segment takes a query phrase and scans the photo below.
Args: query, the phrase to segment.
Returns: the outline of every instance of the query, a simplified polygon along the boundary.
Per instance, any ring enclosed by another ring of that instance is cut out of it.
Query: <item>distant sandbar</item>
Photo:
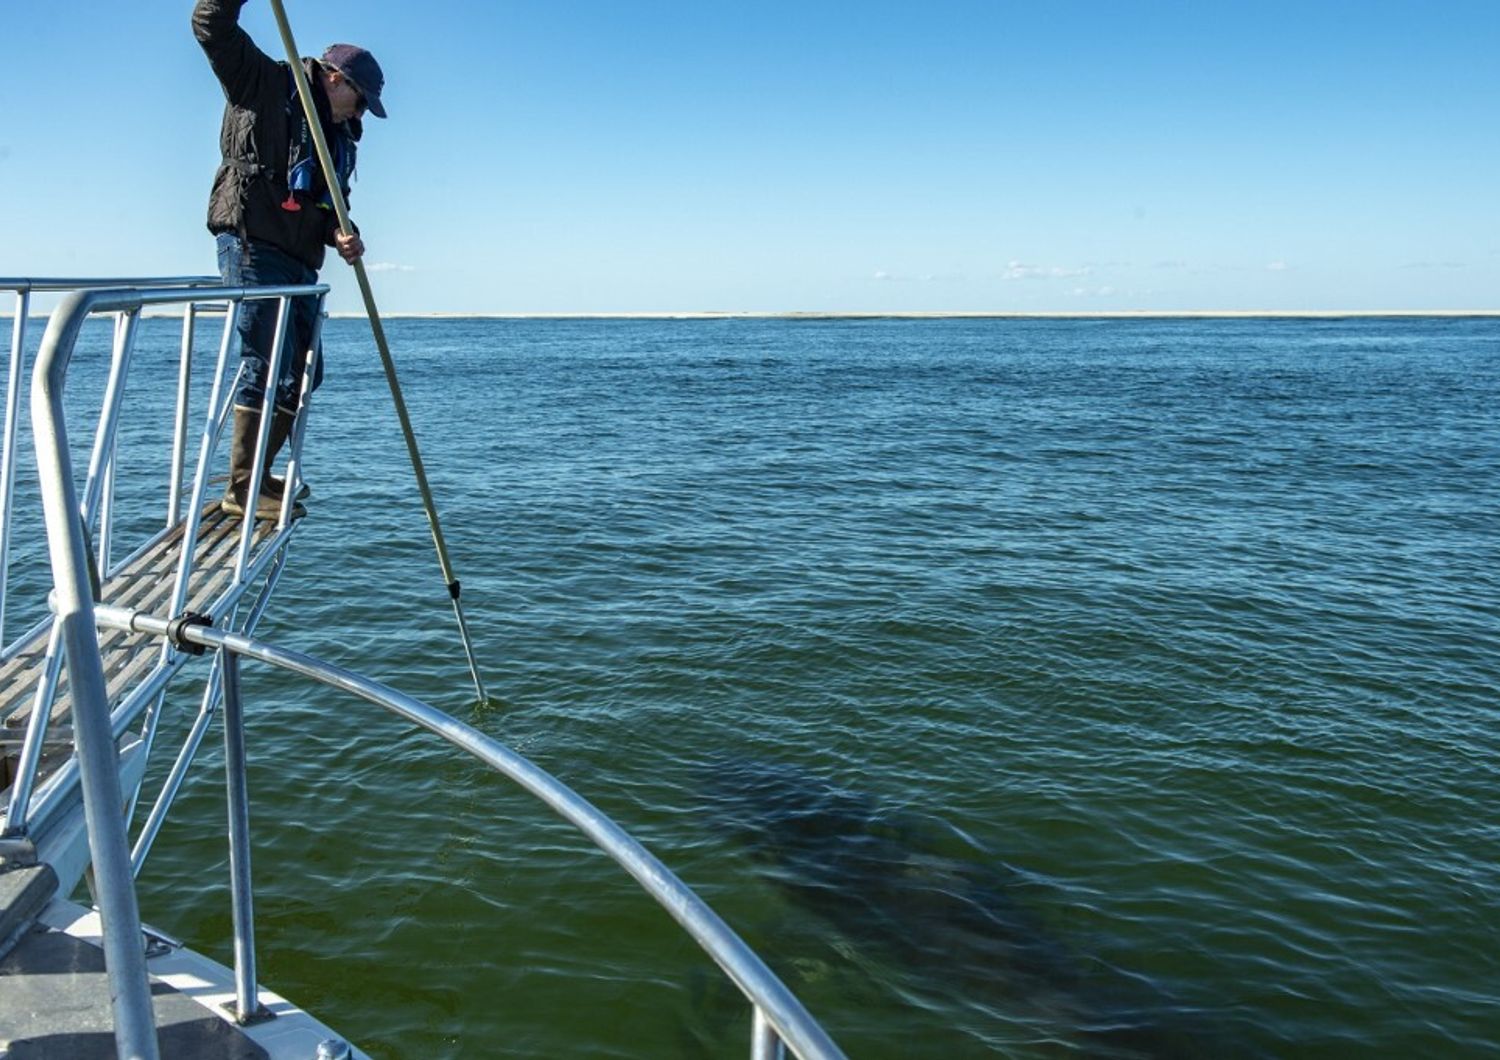
[[[1196,310],[1056,311],[1034,312],[1010,311],[797,311],[775,312],[723,311],[586,312],[428,313],[393,312],[381,314],[387,318],[430,319],[522,319],[597,320],[618,319],[674,320],[759,319],[782,320],[942,319],[1278,319],[1402,318],[1407,317],[1437,318],[1500,317],[1500,309],[1470,310]],[[363,313],[331,313],[333,317],[361,318]]]
[[[944,319],[1053,320],[1206,319],[1334,319],[1363,318],[1500,318],[1500,309],[1387,309],[1383,310],[1130,310],[1108,311],[786,311],[782,312],[722,311],[566,312],[381,312],[384,319],[472,320],[477,319],[523,320],[939,320]],[[364,319],[363,312],[332,312],[331,318]],[[143,315],[181,317],[180,311],[148,311]],[[46,320],[45,313],[32,313],[33,320]],[[11,320],[14,314],[0,313],[0,319]]]

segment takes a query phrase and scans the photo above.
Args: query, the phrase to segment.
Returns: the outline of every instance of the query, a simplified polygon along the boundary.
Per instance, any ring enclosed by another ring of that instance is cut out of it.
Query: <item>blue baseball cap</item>
[[[336,69],[353,84],[363,97],[370,112],[383,120],[387,115],[380,98],[384,83],[383,71],[370,52],[356,45],[340,43],[332,45],[323,53],[322,62]]]

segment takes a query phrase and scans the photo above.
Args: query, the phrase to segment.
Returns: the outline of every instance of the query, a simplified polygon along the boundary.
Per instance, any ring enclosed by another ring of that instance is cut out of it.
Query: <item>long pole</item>
[[[353,265],[393,399],[430,527],[440,565],[454,609],[477,694],[481,702],[487,698],[480,675],[460,600],[461,587],[452,567],[424,467],[396,373],[394,364],[362,259],[356,259]],[[354,234],[347,207],[295,41],[281,0],[271,0],[271,4],[326,181],[342,233],[347,236]]]

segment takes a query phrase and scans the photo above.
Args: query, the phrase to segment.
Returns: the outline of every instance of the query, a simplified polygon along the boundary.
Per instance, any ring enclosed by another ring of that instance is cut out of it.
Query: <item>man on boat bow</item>
[[[222,156],[209,202],[208,228],[216,237],[220,275],[230,287],[315,284],[328,245],[351,265],[365,253],[358,233],[341,234],[325,175],[320,166],[290,66],[263,53],[237,22],[245,0],[197,0],[192,17],[193,31],[226,95],[220,142]],[[343,195],[348,196],[365,111],[386,117],[380,96],[385,79],[371,53],[353,44],[334,44],[318,59],[302,58]],[[230,514],[244,515],[278,311],[275,299],[244,301],[238,324],[244,370],[235,394],[229,482],[221,505]],[[274,388],[274,411],[260,494],[255,503],[257,515],[275,518],[281,507],[284,484],[269,474],[270,465],[291,432],[315,325],[316,298],[294,299],[286,349]],[[321,383],[322,361],[317,358],[312,387]]]

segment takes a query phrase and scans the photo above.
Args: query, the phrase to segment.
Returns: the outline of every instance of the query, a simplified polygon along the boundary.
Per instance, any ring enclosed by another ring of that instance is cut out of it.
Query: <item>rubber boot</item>
[[[284,495],[285,479],[271,474],[271,468],[275,458],[288,439],[295,421],[294,415],[278,409],[274,414],[268,444],[261,489],[263,494],[274,498],[279,502]],[[303,482],[299,485],[295,499],[301,500],[310,496],[311,490],[307,483]]]
[[[236,406],[233,410],[234,418],[230,451],[230,470],[229,481],[220,504],[222,511],[240,517],[245,514],[246,499],[260,423],[260,411]],[[255,504],[257,517],[273,519],[280,516],[281,499],[267,492],[263,486]],[[306,510],[299,504],[294,504],[292,516],[299,519]]]

